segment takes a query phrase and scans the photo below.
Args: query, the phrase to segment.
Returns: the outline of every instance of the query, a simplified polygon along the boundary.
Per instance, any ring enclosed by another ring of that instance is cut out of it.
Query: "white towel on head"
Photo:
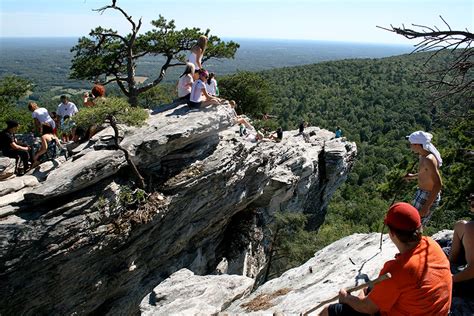
[[[441,167],[442,163],[442,159],[440,154],[438,150],[436,148],[431,142],[433,135],[429,133],[421,131],[416,131],[409,135],[408,139],[411,144],[421,144],[423,148],[434,155],[438,162],[438,167]]]

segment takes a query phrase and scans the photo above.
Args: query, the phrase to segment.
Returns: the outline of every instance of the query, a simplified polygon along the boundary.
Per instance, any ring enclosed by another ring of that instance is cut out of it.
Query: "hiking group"
[[[178,103],[186,103],[190,109],[197,109],[213,105],[228,104],[233,108],[236,119],[235,123],[239,125],[239,135],[245,137],[245,140],[252,142],[265,141],[265,140],[278,142],[282,140],[283,136],[283,131],[280,126],[275,132],[269,132],[267,137],[264,130],[256,130],[249,122],[248,118],[242,115],[237,115],[236,110],[237,105],[234,100],[228,101],[219,97],[219,90],[215,73],[210,73],[202,67],[202,60],[207,47],[208,40],[207,37],[202,35],[198,39],[196,44],[191,48],[187,63],[184,71],[179,78],[176,87],[178,98]]]
[[[389,273],[391,277],[356,295],[349,294],[344,288],[339,291],[339,303],[328,305],[321,311],[320,315],[409,315],[449,315],[452,300],[459,298],[474,298],[474,221],[459,221],[455,226],[451,247],[443,248],[431,238],[423,235],[423,227],[427,225],[435,209],[439,205],[442,183],[439,171],[442,161],[440,153],[431,142],[432,134],[421,131],[417,131],[407,136],[412,151],[419,155],[418,172],[414,174],[409,173],[404,178],[408,180],[417,179],[418,187],[411,204],[400,202],[393,204],[385,215],[384,225],[388,227],[388,235],[399,251],[394,260],[386,262],[380,272],[380,276]],[[474,195],[470,194],[470,211],[474,213]]]
[[[65,94],[60,97],[60,103],[57,107],[57,111],[49,111],[43,107],[39,107],[37,103],[32,101],[28,103],[27,109],[32,113],[34,130],[21,141],[17,139],[16,134],[20,126],[18,122],[14,120],[6,120],[7,127],[0,132],[0,145],[2,153],[5,157],[13,158],[17,161],[15,172],[17,175],[21,175],[45,161],[56,158],[61,152],[65,152],[63,145],[73,142],[78,142],[82,140],[90,138],[93,134],[90,127],[85,131],[81,128],[76,127],[73,116],[79,111],[77,107]],[[85,107],[93,106],[98,99],[104,98],[105,94],[105,88],[100,85],[95,85],[92,89],[90,94],[86,92],[84,102]],[[21,161],[21,168],[18,167]]]

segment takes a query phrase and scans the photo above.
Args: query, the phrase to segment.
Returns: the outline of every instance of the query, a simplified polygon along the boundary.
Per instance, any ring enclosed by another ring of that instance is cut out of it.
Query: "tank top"
[[[199,70],[200,69],[198,65],[197,64],[197,56],[194,52],[190,52],[192,53],[188,56],[188,62],[193,63],[195,67],[195,71]]]

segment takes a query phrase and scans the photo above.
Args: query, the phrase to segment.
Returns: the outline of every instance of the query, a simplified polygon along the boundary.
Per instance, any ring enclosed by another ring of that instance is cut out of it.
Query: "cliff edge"
[[[283,140],[278,143],[270,141],[251,142],[239,135],[234,112],[227,104],[195,111],[184,106],[152,111],[146,125],[138,128],[120,127],[123,138],[121,146],[127,148],[147,183],[147,191],[137,190],[123,154],[111,146],[112,129],[105,129],[88,142],[72,150],[72,157],[48,162],[31,171],[29,175],[0,182],[0,314],[132,314],[138,312],[140,301],[159,283],[183,267],[197,275],[216,274],[216,268],[225,260],[227,272],[254,279],[264,266],[270,233],[265,227],[271,222],[276,211],[304,212],[310,216],[310,224],[315,229],[324,221],[325,209],[332,194],[344,180],[352,165],[356,154],[356,144],[335,138],[332,132],[313,127],[307,129],[308,138],[293,131],[285,131]],[[245,281],[246,288],[253,282]],[[229,293],[233,301],[236,295]]]

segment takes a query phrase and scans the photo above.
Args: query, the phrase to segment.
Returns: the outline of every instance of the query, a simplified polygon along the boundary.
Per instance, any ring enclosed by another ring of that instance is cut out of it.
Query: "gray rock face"
[[[376,233],[369,234],[355,234],[339,240],[319,251],[303,265],[289,270],[279,277],[268,282],[258,288],[252,293],[234,301],[226,308],[219,310],[219,315],[299,315],[316,307],[322,302],[337,296],[340,288],[348,288],[362,284],[377,277],[385,262],[393,259],[398,250],[387,235],[383,235],[381,250],[380,247],[380,234]],[[201,315],[200,311],[191,309],[196,304],[206,305],[212,300],[213,292],[206,289],[214,289],[217,283],[206,282],[206,277],[195,277],[187,279],[186,286],[191,289],[206,284],[204,288],[200,287],[200,295],[192,295],[193,299],[189,304],[185,302],[190,293],[177,291],[166,291],[166,301],[173,302],[173,301],[182,302],[183,309],[188,311],[187,315]],[[451,309],[454,315],[472,315],[474,303],[454,297]],[[452,231],[443,231],[433,236],[435,240],[441,242],[452,235]],[[171,277],[160,284],[157,288],[163,289],[173,279]],[[154,315],[167,314],[167,310],[161,309],[155,309]],[[318,315],[325,305],[312,311],[309,315]],[[148,307],[145,298],[142,302],[142,306]],[[168,312],[180,312],[178,310]]]
[[[0,157],[0,180],[5,179],[9,177],[14,174],[15,168],[15,163],[16,163],[15,159],[10,158],[6,157]]]
[[[122,128],[123,137],[122,146],[127,148],[148,184],[148,194],[134,189],[134,178],[120,152],[107,149],[107,128],[90,142],[73,150],[75,154],[64,163],[38,176],[39,184],[7,195],[12,202],[0,208],[0,314],[132,314],[138,312],[140,301],[161,281],[182,268],[188,268],[198,275],[213,272],[225,256],[227,272],[255,278],[265,264],[269,234],[265,226],[271,224],[275,211],[303,211],[311,216],[314,229],[323,221],[324,210],[335,189],[341,184],[352,165],[356,150],[355,144],[333,139],[333,134],[315,127],[306,129],[314,135],[306,138],[291,131],[286,132],[281,143],[267,141],[252,143],[238,136],[234,113],[227,105],[189,112],[184,106],[173,109],[152,112],[146,126],[139,128]]]
[[[5,181],[1,181],[0,184],[0,196],[3,196],[8,194],[14,192],[18,191],[26,187],[33,187],[38,185],[39,183],[36,177],[32,176],[25,176],[27,175],[20,177],[16,177]]]
[[[143,299],[140,305],[141,315],[195,315],[199,314],[204,315],[211,315],[220,312],[232,302],[250,292],[254,283],[253,279],[247,277],[234,275],[219,275],[197,276],[192,272],[186,269],[182,269],[173,274],[159,285],[153,289],[153,291]]]
[[[381,252],[379,248],[380,234],[374,233],[370,234],[357,234],[346,237],[332,244],[317,252],[315,256],[299,267],[287,271],[283,275],[264,284],[249,296],[243,298],[232,303],[230,307],[224,310],[225,313],[233,314],[254,313],[260,314],[282,313],[286,315],[296,315],[311,309],[321,302],[337,295],[340,288],[346,288],[365,283],[366,278],[372,279],[377,277],[385,261],[391,260],[398,251],[387,235],[383,235],[383,246]],[[321,307],[310,315],[318,315],[322,308]]]

